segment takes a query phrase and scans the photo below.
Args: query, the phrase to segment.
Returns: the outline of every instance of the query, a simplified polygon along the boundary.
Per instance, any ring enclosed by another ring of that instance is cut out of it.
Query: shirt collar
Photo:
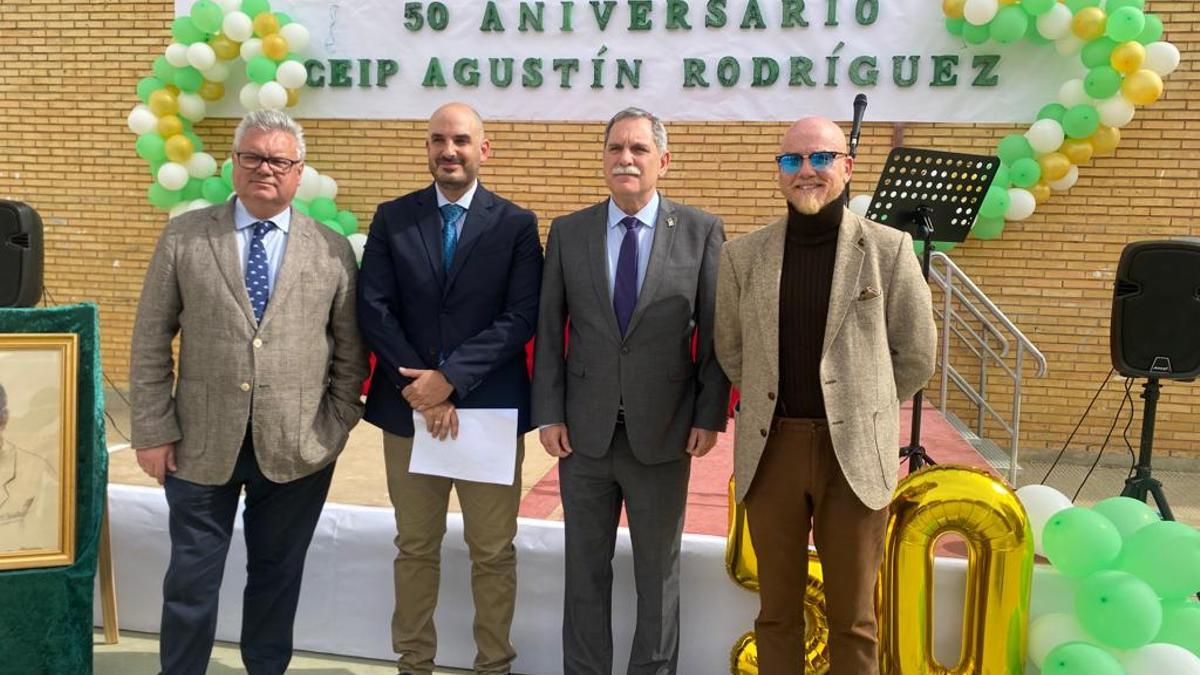
[[[251,227],[260,220],[249,213],[242,202],[235,197],[234,200],[234,218],[235,230],[243,230]],[[280,230],[285,233],[289,233],[291,216],[291,207],[289,206],[279,213],[271,217],[266,219],[270,221]]]
[[[453,203],[457,204],[465,210],[469,210],[471,204],[479,184],[478,180],[475,180],[467,191],[457,200]],[[437,204],[439,209],[443,206],[452,202],[444,196],[439,186],[434,185],[437,198]]]
[[[656,223],[657,215],[660,203],[660,197],[656,190],[651,199],[643,208],[633,215],[646,227],[653,229]],[[619,226],[622,219],[628,216],[615,203],[611,198],[608,201],[608,227],[613,228]]]

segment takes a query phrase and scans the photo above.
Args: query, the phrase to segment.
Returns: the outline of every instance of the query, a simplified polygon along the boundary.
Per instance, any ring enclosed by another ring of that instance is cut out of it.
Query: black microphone
[[[849,141],[849,154],[852,158],[856,156],[861,130],[861,126],[867,104],[867,98],[864,93],[859,93],[855,98],[853,105],[854,112]]]

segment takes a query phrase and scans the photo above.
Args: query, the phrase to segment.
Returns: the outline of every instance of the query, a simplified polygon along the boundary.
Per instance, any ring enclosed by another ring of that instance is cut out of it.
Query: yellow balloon
[[[1050,198],[1051,194],[1051,189],[1043,180],[1039,180],[1037,183],[1027,189],[1030,191],[1034,198],[1036,204],[1041,204]]]
[[[1104,11],[1096,7],[1085,7],[1075,14],[1072,20],[1071,29],[1074,34],[1085,42],[1095,39],[1104,34],[1106,26],[1107,16]]]
[[[1140,69],[1146,57],[1145,47],[1136,41],[1129,41],[1116,46],[1110,56],[1110,65],[1115,69],[1123,74],[1128,75]]]
[[[299,89],[287,89],[287,100],[286,107],[293,107],[298,104],[299,100]]]
[[[213,50],[218,59],[225,61],[231,60],[238,57],[240,52],[240,45],[222,33],[209,40],[209,45]]]
[[[173,84],[168,84],[163,88],[174,96],[178,97],[181,92],[178,87]]]
[[[172,114],[159,117],[157,128],[158,134],[165,139],[169,139],[175,135],[182,134],[184,130],[183,123],[177,115]]]
[[[287,56],[288,52],[289,46],[285,38],[278,34],[272,34],[262,38],[262,54],[275,61],[281,60]]]
[[[1128,100],[1136,105],[1148,105],[1157,101],[1163,91],[1163,83],[1160,76],[1156,72],[1146,69],[1140,69],[1126,76],[1121,86],[1121,94]]]
[[[252,23],[254,34],[261,38],[265,38],[266,36],[278,33],[280,27],[278,20],[274,14],[268,11],[259,13],[254,19]]]
[[[179,111],[177,96],[164,88],[154,92],[149,96],[148,103],[150,110],[157,116],[174,115]]]
[[[1041,168],[1041,176],[1043,180],[1050,181],[1056,181],[1066,176],[1070,169],[1071,162],[1065,154],[1058,152],[1051,152],[1036,158]]]
[[[731,675],[758,675],[757,649],[754,632],[750,631],[744,634],[735,642],[730,655],[730,669]]]
[[[729,483],[728,498],[728,531],[725,555],[725,564],[726,570],[732,581],[740,587],[753,592],[758,592],[757,559],[750,538],[750,533],[744,505],[735,502],[735,479],[731,476]]]
[[[185,136],[181,134],[170,137],[166,140],[165,147],[165,151],[167,158],[174,162],[183,163],[192,157],[194,150],[193,142]]]
[[[1115,150],[1120,140],[1120,132],[1118,128],[1100,125],[1097,129],[1088,139],[1094,149],[1095,156],[1104,156],[1111,155]]]
[[[224,97],[224,88],[223,83],[217,82],[205,81],[197,92],[205,101],[217,101]]]
[[[1090,142],[1086,139],[1075,139],[1067,138],[1063,143],[1059,150],[1073,164],[1080,165],[1086,163],[1092,159],[1094,150]]]
[[[964,16],[963,12],[965,3],[965,0],[942,0],[942,6],[943,12],[946,17],[956,19],[960,19]]]
[[[1016,494],[999,479],[983,471],[940,464],[909,475],[898,485],[889,510],[879,592],[879,643],[881,675],[1001,673],[1019,675],[1025,666],[1034,550],[1030,521]],[[965,538],[969,549],[961,650],[957,666],[947,669],[932,654],[933,614],[933,548],[939,536],[952,531]]]

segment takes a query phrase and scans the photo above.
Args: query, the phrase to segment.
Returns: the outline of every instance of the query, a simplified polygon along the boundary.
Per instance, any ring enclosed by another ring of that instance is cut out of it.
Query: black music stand
[[[927,281],[930,273],[930,260],[935,241],[959,243],[965,240],[976,218],[979,208],[1000,164],[998,157],[963,154],[912,148],[898,147],[892,150],[883,169],[867,214],[869,219],[910,233],[915,241],[923,241],[922,270]],[[919,390],[913,398],[911,442],[900,449],[900,457],[908,459],[910,473],[926,465],[936,465],[920,442],[923,390]]]

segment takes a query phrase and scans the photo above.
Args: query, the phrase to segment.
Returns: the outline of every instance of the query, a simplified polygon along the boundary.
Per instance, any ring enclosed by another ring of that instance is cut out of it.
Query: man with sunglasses
[[[335,460],[362,413],[360,394],[367,366],[355,319],[356,262],[347,239],[291,208],[303,167],[305,144],[301,127],[281,111],[248,113],[234,132],[233,201],[180,215],[166,225],[149,264],[132,337],[130,381],[133,444],[140,467],[163,486],[169,508],[170,562],[163,584],[160,654],[162,672],[174,675],[206,672],[216,629],[219,592],[239,499],[245,488],[244,524],[248,565],[242,608],[240,648],[247,673],[276,675],[285,672],[292,654],[292,636],[306,554],[329,488]],[[173,359],[172,340],[179,335],[178,364]]]
[[[779,186],[786,200],[787,215],[768,226],[728,242],[722,251],[717,296],[716,354],[741,397],[735,439],[736,499],[744,503],[757,557],[761,607],[755,625],[759,670],[764,675],[802,674],[805,649],[804,606],[810,529],[823,565],[833,675],[878,673],[874,588],[882,553],[886,513],[899,469],[898,404],[921,388],[933,372],[936,338],[930,296],[908,234],[859,217],[843,207],[841,196],[854,166],[842,130],[829,119],[801,118],[784,135],[777,161]]]

